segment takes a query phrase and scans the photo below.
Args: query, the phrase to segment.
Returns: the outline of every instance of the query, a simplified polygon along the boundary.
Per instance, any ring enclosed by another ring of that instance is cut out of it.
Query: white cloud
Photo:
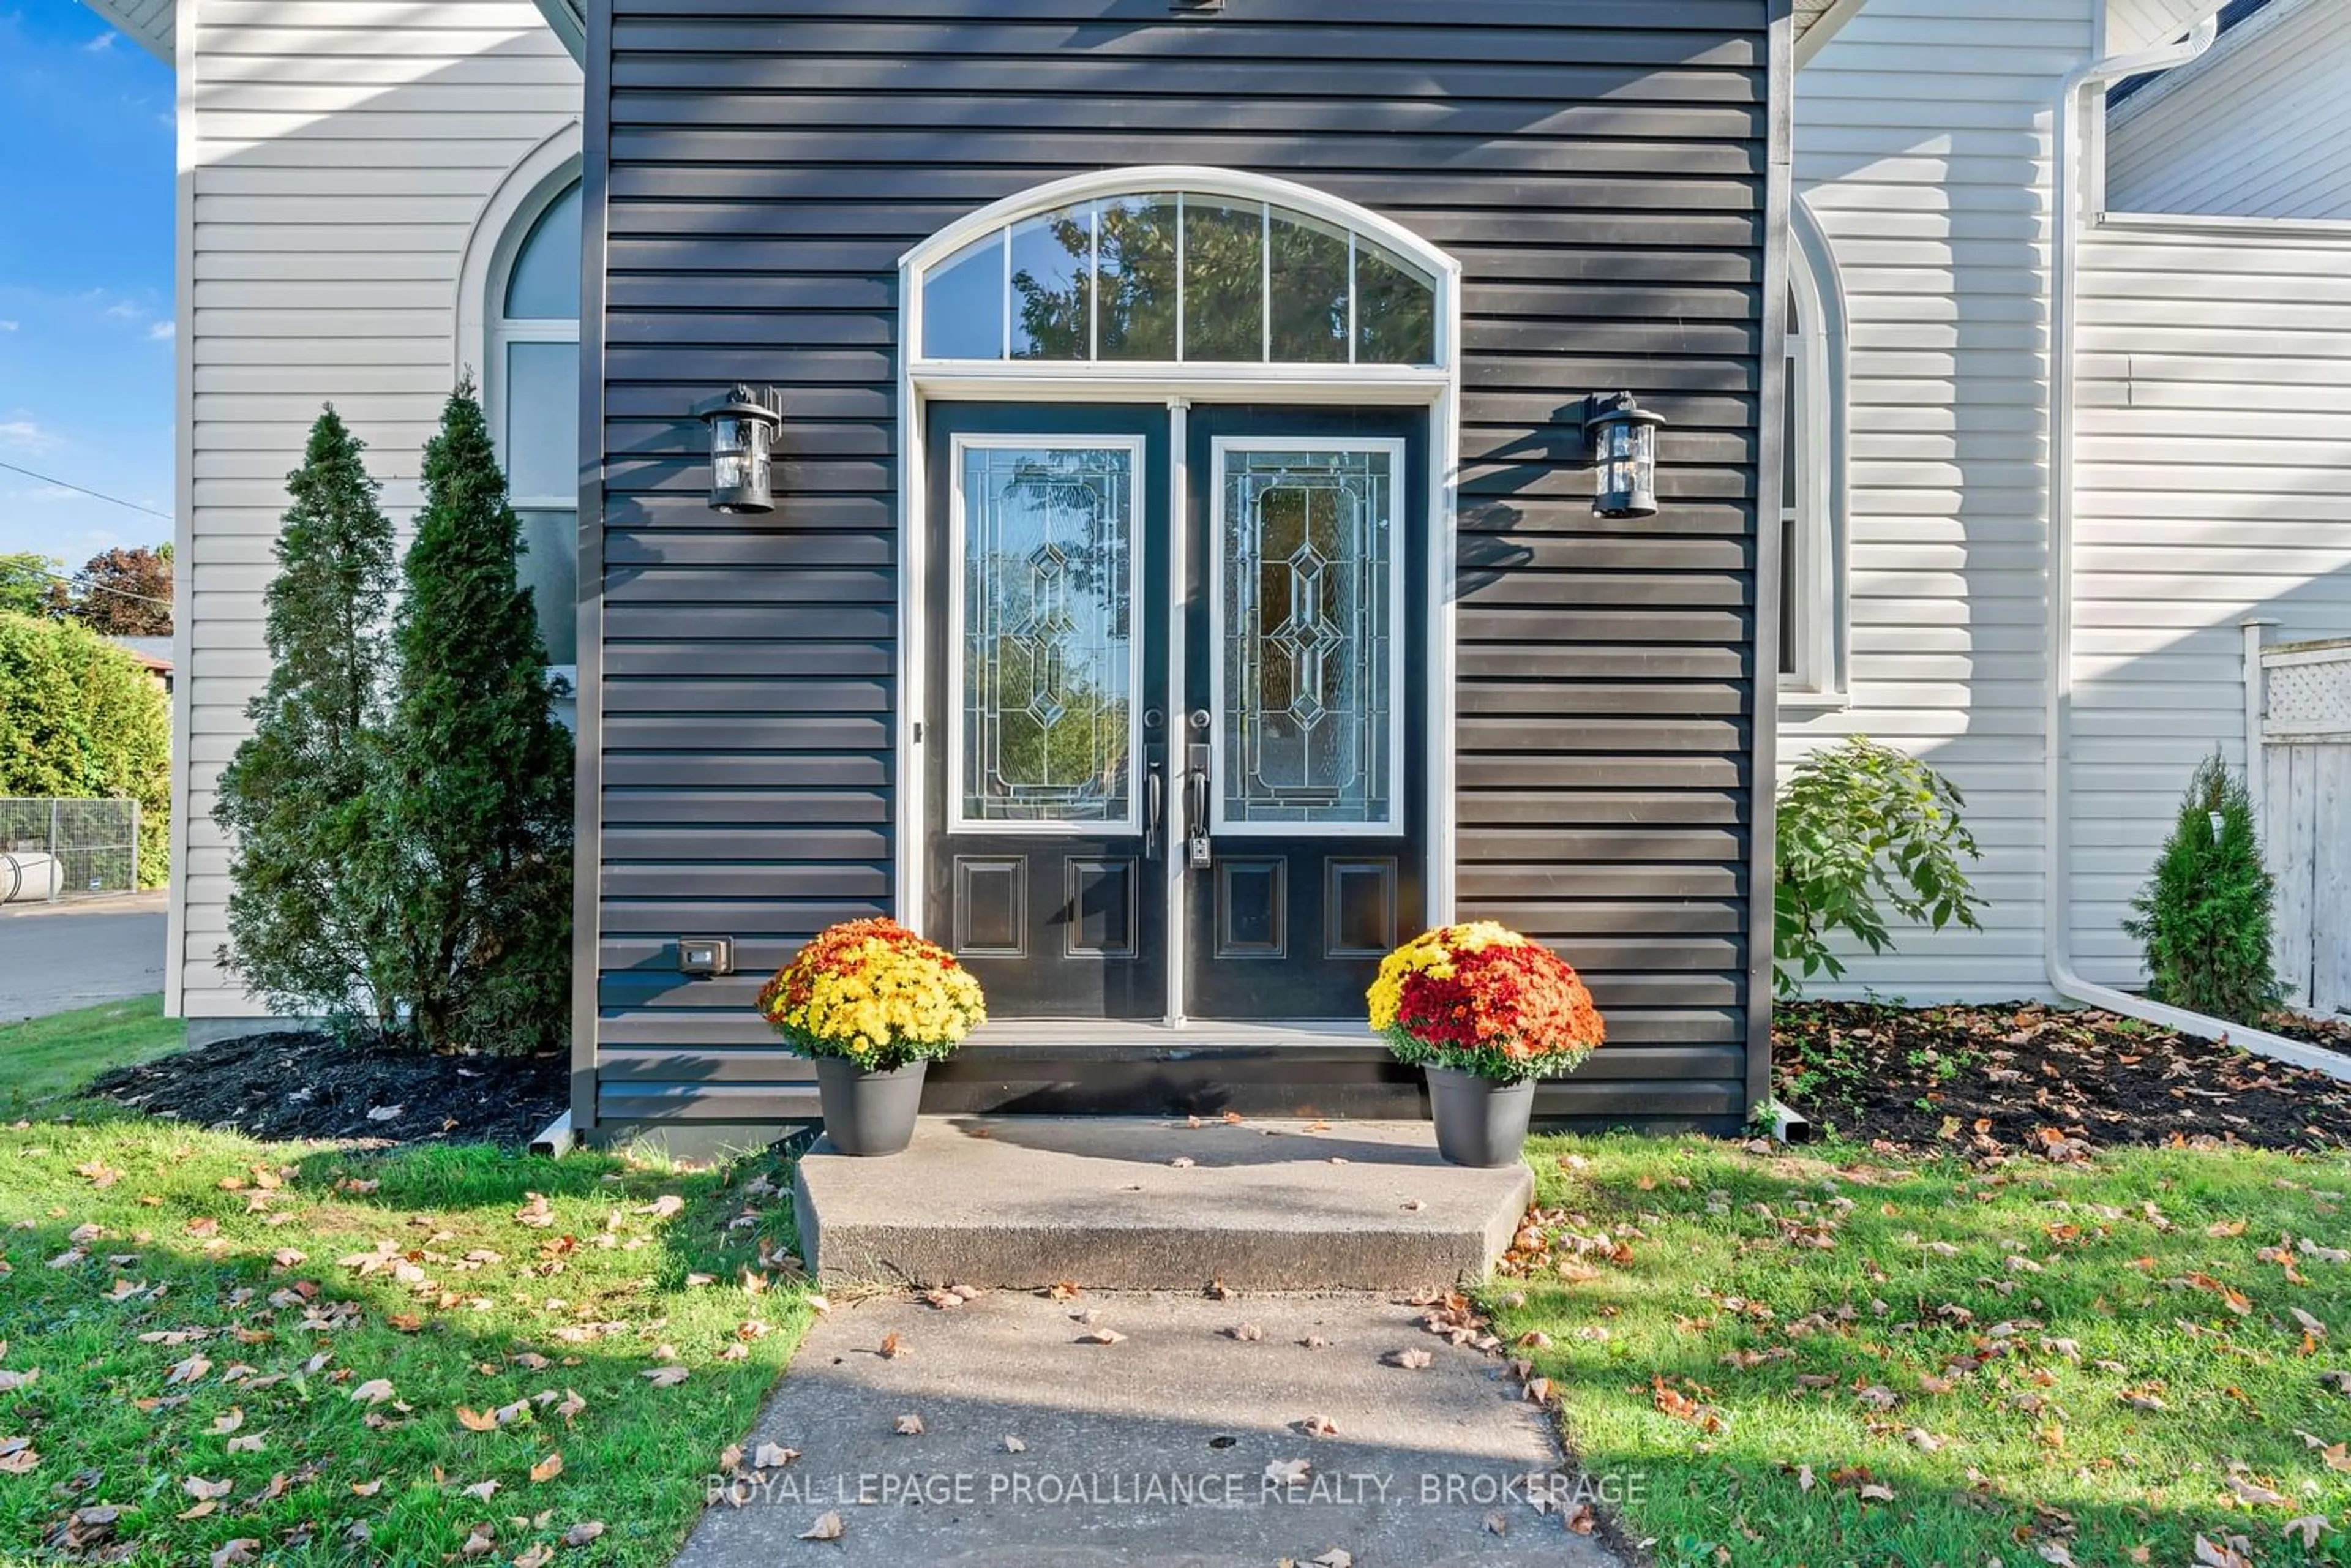
[[[82,47],[84,52],[98,53],[104,52],[111,48],[119,35],[112,31],[107,31],[97,36]]]
[[[143,308],[130,299],[121,299],[108,307],[105,311],[107,316],[128,320],[139,319],[145,314]]]
[[[168,340],[173,339],[176,333],[176,324],[174,320],[166,319],[152,323],[149,331],[150,339],[155,340]]]
[[[35,488],[28,493],[33,499],[47,501],[70,500],[77,497],[79,493],[63,485],[45,484]]]
[[[37,451],[47,450],[59,444],[59,438],[30,420],[0,421],[0,444],[24,450]]]
[[[0,319],[0,332],[16,332],[19,329],[20,323],[13,319]]]

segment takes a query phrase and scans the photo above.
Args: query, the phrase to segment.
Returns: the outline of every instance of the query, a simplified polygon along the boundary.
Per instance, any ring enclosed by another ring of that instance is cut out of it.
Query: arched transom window
[[[925,361],[1078,361],[1205,365],[1430,366],[1439,363],[1439,279],[1362,223],[1259,196],[1170,183],[1071,198],[1040,211],[976,219],[977,236],[957,233],[952,252],[917,267],[921,312],[919,357]]]

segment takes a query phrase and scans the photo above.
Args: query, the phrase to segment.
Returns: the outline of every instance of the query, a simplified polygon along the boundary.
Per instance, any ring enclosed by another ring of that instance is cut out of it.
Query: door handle
[[[1161,833],[1164,823],[1165,805],[1165,763],[1155,748],[1148,763],[1146,782],[1144,855],[1145,860],[1155,860],[1161,855]]]

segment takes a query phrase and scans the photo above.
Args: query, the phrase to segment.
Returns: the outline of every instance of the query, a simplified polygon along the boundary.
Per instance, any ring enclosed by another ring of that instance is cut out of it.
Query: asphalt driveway
[[[166,943],[165,894],[160,891],[125,897],[48,905],[0,905],[0,1024],[162,991]]]

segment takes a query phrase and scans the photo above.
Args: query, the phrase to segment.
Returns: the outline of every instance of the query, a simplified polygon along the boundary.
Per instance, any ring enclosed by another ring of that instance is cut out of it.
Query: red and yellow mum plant
[[[867,1070],[885,1071],[951,1053],[987,1016],[979,983],[951,954],[885,917],[835,925],[821,933],[761,988],[758,1009],[791,1050],[803,1056],[844,1058]]]
[[[1409,941],[1384,958],[1367,996],[1371,1030],[1386,1038],[1395,1057],[1410,1064],[1447,1068],[1501,1082],[1564,1074],[1579,1066],[1604,1041],[1604,1022],[1573,969],[1542,944],[1494,923],[1481,922],[1438,927]]]

